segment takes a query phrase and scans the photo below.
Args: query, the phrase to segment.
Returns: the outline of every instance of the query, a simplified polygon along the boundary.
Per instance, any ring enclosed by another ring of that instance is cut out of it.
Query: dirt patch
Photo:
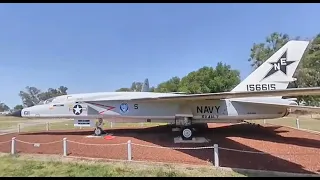
[[[220,147],[248,151],[261,152],[258,154],[230,151],[219,149],[219,158],[220,166],[235,168],[241,168],[301,173],[318,173],[320,169],[320,149],[320,135],[313,134],[279,126],[256,126],[247,124],[229,125],[220,125],[209,124],[208,127],[202,127],[198,129],[197,136],[203,136],[211,140],[211,143],[197,144],[175,144],[172,139],[177,135],[176,132],[172,132],[170,127],[165,126],[145,128],[119,129],[107,130],[116,137],[111,140],[106,140],[102,138],[87,138],[88,135],[92,135],[92,131],[85,130],[67,131],[56,131],[29,133],[11,134],[0,136],[0,142],[10,140],[14,135],[19,140],[27,142],[42,143],[60,141],[52,144],[42,144],[38,147],[33,144],[29,144],[18,141],[16,145],[18,153],[54,154],[63,154],[63,146],[62,139],[65,137],[72,142],[68,142],[68,154],[74,156],[79,156],[127,160],[127,145],[122,143],[126,143],[130,140],[135,144],[165,147],[188,147],[211,146],[216,143]],[[189,150],[167,149],[155,148],[132,145],[132,152],[133,160],[142,161],[152,161],[169,162],[193,164],[208,164],[214,162],[214,158],[213,149]],[[10,152],[10,143],[5,144],[0,144],[0,152]],[[88,143],[92,145],[85,145],[82,143]],[[111,144],[122,144],[120,145],[109,145]]]

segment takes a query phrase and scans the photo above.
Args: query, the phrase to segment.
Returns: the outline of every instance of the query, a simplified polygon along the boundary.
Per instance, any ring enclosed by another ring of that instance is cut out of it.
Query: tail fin
[[[239,91],[253,91],[272,90],[276,90],[287,89],[288,83],[297,80],[293,78],[294,71],[295,72],[308,45],[310,41],[299,41],[293,40],[288,42],[276,52],[267,60],[255,70],[245,79],[232,90],[232,92]]]
[[[145,80],[142,87],[141,92],[149,92],[150,90],[149,86],[149,82],[148,79],[145,79]]]

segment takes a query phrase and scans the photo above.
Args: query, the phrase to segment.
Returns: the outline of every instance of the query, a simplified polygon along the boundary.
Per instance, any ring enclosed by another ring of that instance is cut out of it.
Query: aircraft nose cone
[[[21,113],[22,111],[23,110],[19,110],[17,111],[16,111],[10,114],[11,116],[18,117],[22,117]]]

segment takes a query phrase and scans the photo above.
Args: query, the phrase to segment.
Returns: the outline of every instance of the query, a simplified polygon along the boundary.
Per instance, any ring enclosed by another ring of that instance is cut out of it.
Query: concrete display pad
[[[195,137],[191,140],[184,140],[179,136],[180,137],[175,137],[174,139],[174,143],[208,143],[209,141],[209,140],[203,137]]]

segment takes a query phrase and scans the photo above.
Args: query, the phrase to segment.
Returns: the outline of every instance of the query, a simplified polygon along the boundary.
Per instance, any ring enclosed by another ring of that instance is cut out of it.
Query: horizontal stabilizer
[[[297,105],[285,104],[280,103],[264,102],[255,102],[251,101],[251,102],[249,101],[235,100],[235,102],[238,102],[250,104],[259,104],[268,106],[279,107],[285,107],[290,109],[291,111],[292,112],[297,110],[311,112],[316,113],[320,113],[320,107],[304,106]]]

